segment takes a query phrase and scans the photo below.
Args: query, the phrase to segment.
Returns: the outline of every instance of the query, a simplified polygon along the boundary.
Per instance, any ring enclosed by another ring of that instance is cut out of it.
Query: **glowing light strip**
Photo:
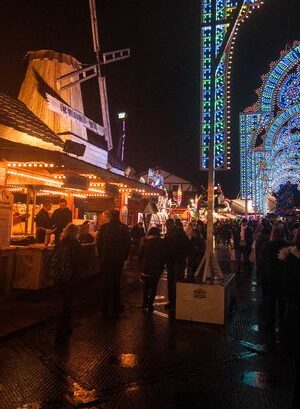
[[[14,162],[12,163],[8,163],[8,167],[44,167],[48,168],[48,167],[52,168],[56,166],[52,163],[36,162]]]
[[[200,115],[201,125],[201,169],[208,169],[209,153],[209,144],[211,132],[211,114],[212,86],[212,51],[214,47],[217,56],[222,46],[232,19],[232,15],[241,2],[243,7],[236,25],[229,51],[224,54],[216,70],[215,89],[215,105],[214,109],[215,123],[214,135],[215,141],[215,169],[229,169],[230,163],[230,79],[233,49],[240,24],[247,18],[254,8],[258,8],[263,2],[260,0],[217,0],[215,13],[212,12],[212,0],[202,0],[202,7],[201,49],[201,111]],[[213,24],[216,24],[216,35],[213,39]],[[215,14],[215,21],[213,21],[213,14]]]
[[[39,176],[23,172],[21,172],[13,170],[8,170],[7,173],[8,174],[16,176],[23,177],[30,179],[44,182],[52,185],[61,187],[63,183],[58,181],[57,180],[48,178],[43,176]]]

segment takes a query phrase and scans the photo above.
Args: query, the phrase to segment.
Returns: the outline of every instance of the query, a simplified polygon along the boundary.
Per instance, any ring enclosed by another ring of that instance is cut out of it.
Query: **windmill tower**
[[[47,94],[52,96],[57,100],[71,107],[84,115],[84,111],[80,83],[74,86],[66,89],[59,88],[57,82],[57,78],[64,76],[82,67],[80,62],[73,57],[69,55],[50,50],[40,50],[27,53],[28,65],[25,77],[20,90],[18,98],[53,131],[62,138],[63,141],[70,140],[87,140],[87,132],[85,127],[77,121],[72,120],[68,116],[62,115],[50,109],[47,99]]]

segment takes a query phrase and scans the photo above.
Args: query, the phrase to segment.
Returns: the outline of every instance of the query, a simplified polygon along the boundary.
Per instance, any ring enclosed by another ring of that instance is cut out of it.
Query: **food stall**
[[[0,167],[6,171],[5,184],[5,190],[10,195],[11,203],[9,210],[11,217],[11,233],[6,244],[6,254],[10,251],[10,274],[1,274],[0,283],[3,293],[8,293],[10,288],[38,290],[53,285],[50,274],[51,258],[54,246],[54,240],[50,235],[44,243],[36,243],[36,234],[35,217],[45,201],[51,202],[52,206],[51,213],[56,209],[61,198],[65,198],[73,216],[73,221],[80,226],[88,222],[90,236],[96,237],[98,215],[103,211],[117,207],[122,208],[126,203],[132,211],[131,198],[138,197],[142,200],[146,200],[151,196],[159,196],[158,192],[149,192],[149,188],[144,188],[128,180],[129,187],[118,179],[108,182],[95,171],[89,174],[90,170],[80,168],[76,169],[53,163],[28,161],[20,162],[7,162],[1,161]],[[98,263],[95,253],[95,245],[94,241],[90,243],[82,243],[82,279],[98,272]],[[2,247],[0,255],[5,251]]]

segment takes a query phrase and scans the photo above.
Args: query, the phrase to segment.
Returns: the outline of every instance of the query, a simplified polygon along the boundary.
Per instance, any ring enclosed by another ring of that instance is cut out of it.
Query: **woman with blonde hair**
[[[56,337],[57,341],[72,334],[71,315],[71,306],[77,287],[79,279],[79,268],[81,260],[81,246],[78,238],[79,236],[79,227],[74,224],[69,223],[64,229],[54,249],[51,264],[51,271],[52,277],[60,295],[62,298],[62,312],[58,324]]]

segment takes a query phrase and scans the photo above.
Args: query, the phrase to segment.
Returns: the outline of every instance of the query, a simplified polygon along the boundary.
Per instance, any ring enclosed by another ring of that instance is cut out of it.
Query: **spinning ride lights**
[[[249,16],[255,8],[259,8],[263,1],[261,0],[202,0],[201,52],[201,112],[200,116],[201,124],[201,167],[203,170],[208,169],[209,161],[209,151],[210,137],[213,129],[215,152],[215,168],[227,170],[230,166],[230,81],[233,52],[237,34],[240,26]],[[227,40],[227,34],[232,31],[230,42],[228,49],[222,49]],[[222,54],[217,67],[214,67],[214,60],[221,52]],[[213,72],[214,68],[216,71],[215,80],[215,84],[212,84]],[[214,119],[214,127],[212,124],[212,115]],[[239,10],[238,15],[235,13]]]

